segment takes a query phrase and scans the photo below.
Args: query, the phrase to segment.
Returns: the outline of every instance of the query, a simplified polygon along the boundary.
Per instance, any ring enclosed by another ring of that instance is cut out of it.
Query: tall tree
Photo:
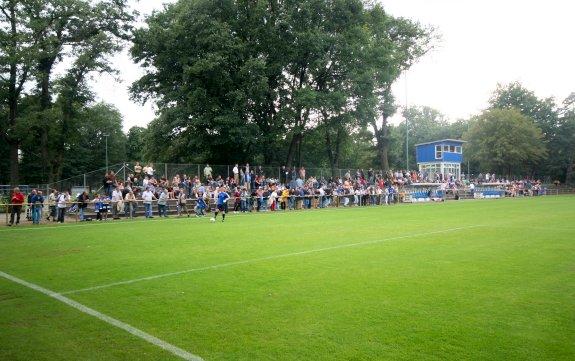
[[[563,146],[561,129],[560,110],[553,98],[546,98],[542,99],[537,97],[534,92],[527,89],[517,82],[504,85],[499,84],[496,89],[490,100],[490,105],[492,109],[509,109],[514,108],[520,111],[524,115],[530,118],[541,130],[544,136],[544,140],[549,151],[547,158],[542,159],[538,167],[541,171],[556,178],[562,178],[567,167],[569,158],[565,151]]]
[[[51,148],[49,135],[54,133],[53,126],[61,130],[67,130],[56,123],[54,95],[55,83],[70,83],[74,78],[77,83],[83,82],[91,71],[102,71],[103,58],[118,49],[117,39],[128,39],[133,14],[127,12],[126,0],[99,0],[95,1],[77,0],[24,0],[18,1],[4,0],[0,7],[5,18],[1,24],[5,25],[3,35],[6,41],[1,43],[2,53],[7,54],[3,59],[4,63],[9,64],[9,78],[5,85],[9,90],[8,104],[11,109],[11,115],[4,132],[11,146],[11,164],[12,182],[17,183],[19,165],[16,160],[22,138],[18,131],[18,100],[21,96],[26,81],[33,81],[37,84],[33,93],[36,98],[36,115],[26,118],[31,122],[23,127],[38,134],[42,158],[55,160],[57,164],[51,164],[49,173],[51,177],[57,177],[61,168],[61,160],[59,160],[62,141],[59,141],[60,147]],[[56,64],[72,64],[64,72],[63,80],[54,79],[53,74]],[[70,95],[70,90],[77,87],[67,87],[67,94]],[[57,137],[64,138],[68,136],[57,133]],[[91,64],[87,63],[87,58],[92,58]],[[93,52],[100,51],[99,55]]]
[[[370,72],[370,76],[365,79],[371,81],[372,99],[366,103],[372,105],[372,111],[365,120],[371,127],[374,133],[381,168],[385,171],[389,171],[389,162],[388,155],[390,142],[389,135],[389,124],[388,120],[396,111],[395,99],[391,90],[392,85],[399,77],[404,72],[431,49],[434,44],[435,37],[433,28],[423,27],[417,23],[403,18],[395,18],[388,16],[379,4],[369,10],[368,28],[370,33],[370,41],[367,48],[371,54],[367,58],[366,67]]]
[[[509,176],[518,175],[523,175],[529,172],[534,175],[538,175],[536,167],[539,161],[548,155],[543,134],[539,128],[528,118],[515,109],[493,109],[483,113],[475,119],[472,127],[466,137],[469,142],[467,152],[472,159],[478,162],[483,170]]]
[[[303,138],[320,127],[323,133],[332,169],[338,165],[343,137],[362,125],[361,120],[374,118],[372,92],[382,87],[371,80],[374,76],[383,81],[383,73],[396,75],[419,54],[417,50],[428,33],[414,23],[390,17],[381,10],[379,18],[367,16],[373,9],[361,0],[256,1],[252,2],[228,0],[216,3],[205,0],[180,1],[149,17],[147,27],[136,31],[132,55],[147,70],[147,74],[133,85],[132,92],[137,99],[145,101],[153,97],[163,112],[150,128],[154,134],[148,134],[155,154],[165,154],[173,160],[194,158],[214,162],[242,161],[261,157],[266,163],[277,161],[281,146],[286,147],[285,162],[288,166],[301,162]],[[370,27],[376,21],[379,36],[375,39]],[[166,141],[170,141],[170,150],[166,152]],[[387,76],[389,87],[394,78]]]
[[[129,129],[127,134],[126,153],[126,160],[131,161],[144,161],[144,152],[146,140],[146,128],[141,127],[137,126],[134,126]]]
[[[19,151],[22,134],[21,128],[18,123],[19,117],[19,108],[21,97],[31,73],[37,48],[37,34],[32,29],[32,19],[26,16],[26,2],[14,0],[1,0],[0,5],[0,68],[1,74],[0,79],[4,104],[8,116],[0,121],[0,135],[3,141],[9,145],[10,177],[11,184],[16,185],[19,181]]]

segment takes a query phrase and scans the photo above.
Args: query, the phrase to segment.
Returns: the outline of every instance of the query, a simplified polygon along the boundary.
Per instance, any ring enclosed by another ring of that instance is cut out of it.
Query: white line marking
[[[82,312],[97,318],[109,324],[124,330],[133,335],[142,339],[167,351],[185,360],[196,361],[203,361],[203,359],[171,344],[151,335],[132,326],[81,304],[58,293],[31,283],[0,271],[0,276],[19,284],[44,294],[68,305]]]
[[[473,226],[460,227],[437,231],[400,236],[392,237],[384,239],[346,244],[310,250],[257,258],[220,264],[174,272],[156,275],[118,282],[80,289],[61,292],[62,295],[91,291],[122,285],[130,284],[143,281],[153,280],[166,277],[201,271],[217,269],[233,266],[259,262],[264,261],[289,257],[294,256],[316,253],[326,251],[375,244],[387,241],[444,233],[480,227],[484,225],[471,225]]]

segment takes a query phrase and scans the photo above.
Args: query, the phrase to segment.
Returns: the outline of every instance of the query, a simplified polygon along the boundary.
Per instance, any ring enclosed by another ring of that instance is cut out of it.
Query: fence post
[[[228,180],[230,176],[230,172],[229,167],[231,166],[227,165],[227,176]]]
[[[127,164],[124,160],[123,167],[123,182],[127,181],[126,180],[126,166]]]
[[[167,180],[168,179],[169,179],[168,173],[167,168],[168,170],[168,166],[167,163],[164,163],[164,174]]]
[[[198,179],[200,179],[201,182],[200,173],[200,166],[198,163],[197,167],[197,171]]]
[[[83,176],[83,187],[85,190],[86,186],[86,173],[84,173]]]

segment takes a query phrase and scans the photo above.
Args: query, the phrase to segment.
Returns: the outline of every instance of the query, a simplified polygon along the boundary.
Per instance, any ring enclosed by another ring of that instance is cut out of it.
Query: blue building
[[[445,139],[436,141],[418,144],[416,146],[416,159],[420,172],[427,175],[428,179],[433,180],[438,179],[442,173],[446,180],[451,175],[456,179],[461,179],[461,165],[463,162],[463,145],[465,141],[449,139]]]

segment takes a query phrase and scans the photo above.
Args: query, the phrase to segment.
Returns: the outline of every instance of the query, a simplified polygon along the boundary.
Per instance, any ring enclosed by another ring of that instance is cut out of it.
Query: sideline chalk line
[[[201,357],[190,353],[182,349],[123,322],[106,315],[66,297],[58,293],[0,271],[0,276],[13,282],[24,286],[44,294],[80,311],[97,318],[109,324],[126,331],[131,334],[147,342],[157,346],[185,360],[194,361],[204,361]]]
[[[105,284],[86,288],[61,292],[62,295],[91,291],[122,285],[130,284],[143,281],[153,280],[166,277],[201,271],[217,269],[246,264],[259,262],[276,259],[315,253],[326,251],[341,249],[380,243],[387,241],[444,233],[480,227],[484,225],[472,225],[429,232],[413,234],[391,237],[383,239],[345,244],[322,248],[283,254],[232,262],[225,263],[209,266],[161,274],[145,277]]]

